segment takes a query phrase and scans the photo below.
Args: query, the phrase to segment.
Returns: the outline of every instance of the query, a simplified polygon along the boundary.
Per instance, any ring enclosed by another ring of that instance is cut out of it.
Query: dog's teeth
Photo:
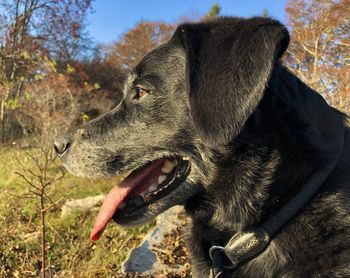
[[[120,203],[119,208],[122,209],[126,206],[125,202],[121,202],[123,203]]]
[[[166,180],[167,176],[165,175],[160,175],[158,178],[158,184],[160,184],[164,182]]]
[[[149,187],[148,191],[151,192],[156,190],[157,188],[157,184],[153,184]]]
[[[188,161],[189,159],[189,157],[184,157],[181,159]]]
[[[163,167],[161,169],[162,172],[166,174],[170,173],[176,166],[175,162],[169,160],[165,160]]]

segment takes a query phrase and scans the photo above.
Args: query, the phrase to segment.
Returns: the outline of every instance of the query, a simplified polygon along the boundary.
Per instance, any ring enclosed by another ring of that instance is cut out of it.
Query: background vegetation
[[[91,47],[92,43],[86,31],[86,17],[92,10],[90,0],[1,0],[0,5],[0,220],[0,277],[37,277],[41,271],[43,259],[41,253],[42,217],[44,211],[46,236],[46,261],[45,272],[48,276],[65,277],[109,277],[117,274],[128,251],[140,241],[148,226],[128,230],[112,227],[106,231],[103,238],[97,243],[91,242],[88,237],[96,213],[91,211],[75,212],[64,217],[61,216],[61,207],[66,200],[106,193],[112,184],[119,181],[79,179],[67,174],[61,179],[62,168],[50,151],[52,138],[68,129],[89,121],[117,104],[121,99],[124,75],[150,50],[169,39],[177,24],[184,20],[199,20],[220,15],[220,6],[215,3],[207,15],[196,19],[180,19],[175,23],[141,21],[112,44]],[[284,56],[285,64],[305,82],[325,97],[329,103],[346,113],[350,112],[350,0],[294,0],[287,3],[288,25],[292,38],[288,53]],[[262,11],[262,15],[268,16],[268,11]]]

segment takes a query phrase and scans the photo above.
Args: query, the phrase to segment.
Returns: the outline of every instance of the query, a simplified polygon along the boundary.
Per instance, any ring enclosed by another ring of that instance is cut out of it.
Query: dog
[[[350,178],[350,144],[345,115],[327,104],[321,96],[306,85],[282,65],[281,58],[289,43],[288,30],[276,20],[262,17],[247,18],[224,17],[200,23],[186,23],[179,26],[170,40],[147,54],[129,75],[125,83],[123,99],[115,108],[71,133],[55,140],[55,149],[69,171],[78,176],[101,177],[129,174],[119,186],[113,187],[103,203],[91,234],[91,240],[97,240],[112,218],[119,225],[130,226],[147,222],[174,205],[183,205],[192,220],[188,241],[194,277],[350,277],[350,202],[349,198]]]

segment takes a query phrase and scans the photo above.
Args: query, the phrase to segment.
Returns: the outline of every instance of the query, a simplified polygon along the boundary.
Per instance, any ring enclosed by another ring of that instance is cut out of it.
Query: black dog
[[[146,222],[175,204],[183,204],[194,222],[189,243],[192,255],[193,273],[196,277],[316,277],[350,277],[350,214],[349,185],[350,177],[348,129],[345,125],[345,116],[327,104],[320,95],[312,90],[284,68],[279,61],[289,42],[288,31],[278,22],[271,19],[255,17],[250,19],[234,18],[221,18],[213,21],[179,26],[170,41],[147,54],[128,77],[123,100],[116,108],[63,138],[56,140],[55,147],[67,168],[74,174],[93,177],[117,175],[132,171],[119,187],[114,187],[103,204],[91,236],[93,240],[98,239],[111,218],[121,225],[132,225]]]

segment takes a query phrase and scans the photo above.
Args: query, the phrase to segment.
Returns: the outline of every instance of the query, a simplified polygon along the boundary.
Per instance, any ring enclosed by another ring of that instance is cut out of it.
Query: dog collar
[[[256,257],[267,248],[273,236],[306,204],[313,196],[325,181],[329,175],[334,169],[339,159],[343,149],[344,139],[344,135],[338,149],[333,159],[320,170],[313,175],[311,177],[300,192],[296,195],[271,218],[254,230],[236,233],[228,242],[225,246],[221,246],[214,243],[209,250],[209,256],[212,261],[212,265],[210,277],[215,278],[223,277],[224,271],[233,271],[237,269],[238,265]],[[229,262],[228,265],[224,263]]]

